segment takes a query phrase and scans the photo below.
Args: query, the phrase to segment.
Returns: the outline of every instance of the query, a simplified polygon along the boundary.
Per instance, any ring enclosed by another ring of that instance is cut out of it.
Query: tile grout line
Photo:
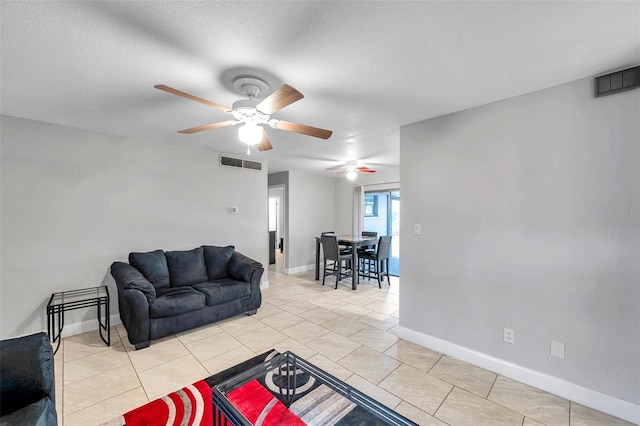
[[[444,403],[448,398],[453,391],[457,386],[453,385],[452,387],[445,397],[441,402],[436,410],[434,411],[433,416],[433,417],[438,419],[439,420],[444,421],[435,416]]]

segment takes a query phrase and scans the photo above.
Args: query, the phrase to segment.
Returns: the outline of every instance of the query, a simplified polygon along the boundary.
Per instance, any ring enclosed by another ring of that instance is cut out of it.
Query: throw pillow
[[[228,276],[227,269],[228,264],[234,251],[234,246],[219,247],[217,246],[205,246],[203,246],[204,254],[208,277],[210,281],[226,278]]]
[[[207,273],[204,256],[204,252],[202,246],[195,249],[187,251],[170,251],[165,253],[167,260],[172,287],[181,286],[187,286],[207,281]]]
[[[129,263],[141,272],[145,277],[149,281],[153,284],[156,289],[163,288],[168,288],[170,285],[170,277],[165,254],[162,250],[159,249],[154,251],[145,253],[133,252],[129,254]]]

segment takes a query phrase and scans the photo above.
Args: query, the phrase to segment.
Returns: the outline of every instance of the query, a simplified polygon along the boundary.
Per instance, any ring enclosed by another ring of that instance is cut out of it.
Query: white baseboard
[[[396,328],[398,337],[496,373],[594,409],[628,421],[640,425],[640,405],[605,394],[532,369],[527,368],[438,338],[400,326]]]
[[[285,274],[290,275],[296,274],[313,270],[315,269],[315,264],[311,264],[309,265],[305,265],[297,267],[291,268],[285,268],[284,271]]]
[[[62,337],[64,338],[91,331],[98,330],[98,321],[94,317],[94,319],[73,323],[65,323],[62,333]],[[119,314],[110,315],[110,326],[113,327],[121,322]]]
[[[260,285],[260,288],[263,289],[269,288],[269,281],[267,280],[263,280]]]

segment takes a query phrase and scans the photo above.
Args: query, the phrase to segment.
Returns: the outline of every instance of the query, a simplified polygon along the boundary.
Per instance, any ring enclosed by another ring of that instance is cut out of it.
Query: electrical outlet
[[[551,340],[550,349],[550,355],[557,358],[561,359],[565,359],[565,347],[564,343]]]
[[[503,338],[504,342],[510,343],[510,344],[514,343],[514,329],[504,328],[503,333]]]
[[[421,233],[421,225],[419,224],[414,224],[414,235],[420,235]]]

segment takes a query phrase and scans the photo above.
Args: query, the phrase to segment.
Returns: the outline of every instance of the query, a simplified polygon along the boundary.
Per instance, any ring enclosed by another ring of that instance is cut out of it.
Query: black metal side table
[[[110,346],[110,323],[109,308],[110,298],[107,286],[101,286],[53,293],[47,305],[47,324],[49,337],[55,346],[54,355],[60,347],[61,333],[64,326],[64,312],[87,307],[97,306],[97,317],[99,324],[99,329],[100,337],[107,346]],[[104,319],[102,318],[103,306],[104,308]],[[103,330],[106,334],[106,339],[103,334]]]

